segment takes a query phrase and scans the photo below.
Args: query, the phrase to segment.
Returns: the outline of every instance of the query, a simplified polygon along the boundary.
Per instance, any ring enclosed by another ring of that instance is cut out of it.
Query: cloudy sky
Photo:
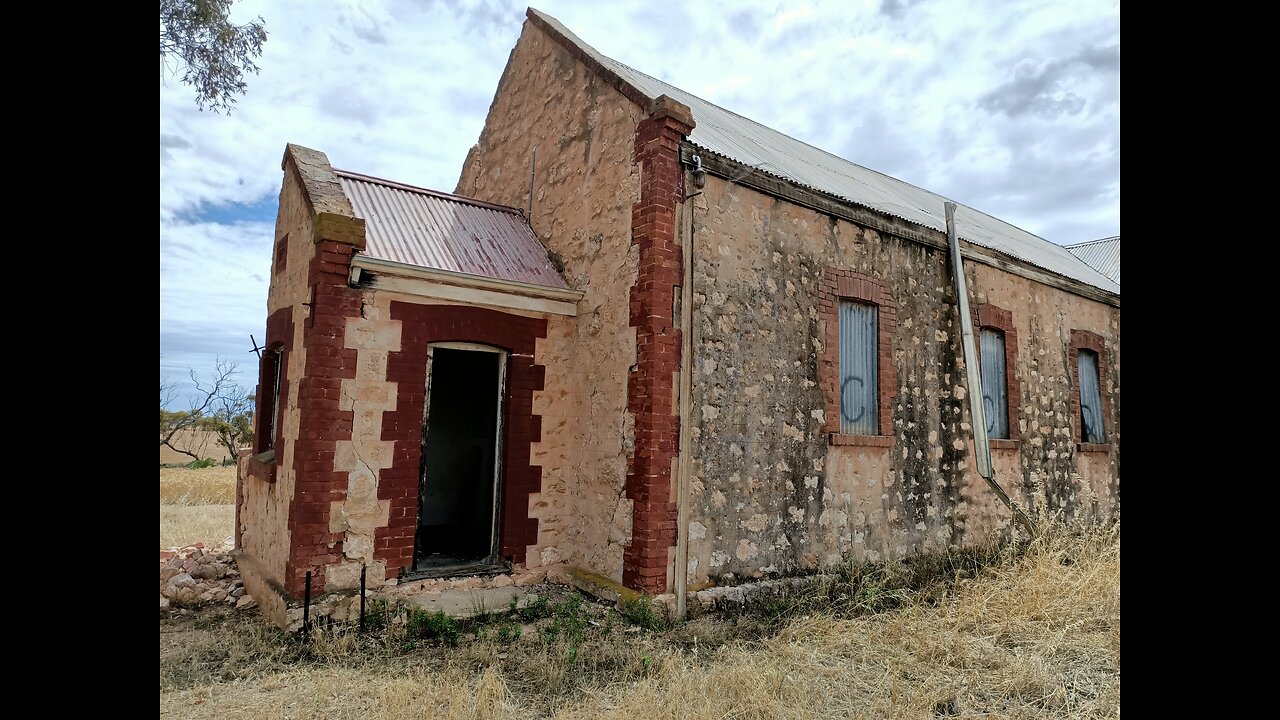
[[[678,2],[538,0],[538,5],[600,51],[675,86],[855,162],[953,198],[1063,245],[1120,233],[1119,1],[879,0]],[[162,73],[160,96],[160,378],[183,380],[189,368],[208,371],[217,356],[241,363],[243,385],[257,382],[249,334],[262,338],[281,156],[288,141],[323,150],[335,166],[452,192],[467,151],[479,136],[494,90],[524,21],[525,3],[500,0],[239,0],[234,17],[242,21],[261,15],[269,34],[257,74],[230,116],[197,111],[192,90]]]

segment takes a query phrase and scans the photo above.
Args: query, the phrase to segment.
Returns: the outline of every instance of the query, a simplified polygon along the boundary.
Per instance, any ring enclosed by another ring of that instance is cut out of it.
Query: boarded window
[[[273,272],[273,274],[278,274],[285,270],[287,261],[287,255],[289,234],[286,234],[276,241],[276,245]]]
[[[995,439],[1007,439],[1009,435],[1009,425],[1005,345],[1006,337],[1002,330],[984,327],[980,331],[980,363],[984,409],[988,437]]]
[[[282,356],[281,350],[277,349],[270,353],[272,357],[273,372],[271,378],[270,424],[267,442],[267,447],[274,448],[277,432],[277,423],[279,412],[279,406],[281,390]]]
[[[256,452],[260,453],[274,448],[277,432],[277,425],[280,403],[281,384],[283,365],[282,348],[277,347],[265,350],[261,358],[260,383],[263,388],[262,401],[258,410],[257,431],[254,444]]]
[[[1080,349],[1078,357],[1078,370],[1080,401],[1081,437],[1085,443],[1105,443],[1099,372],[1099,358],[1095,351]]]
[[[840,430],[842,434],[873,435],[878,434],[878,380],[877,376],[878,338],[877,326],[878,310],[876,306],[842,299],[839,304],[840,374]]]

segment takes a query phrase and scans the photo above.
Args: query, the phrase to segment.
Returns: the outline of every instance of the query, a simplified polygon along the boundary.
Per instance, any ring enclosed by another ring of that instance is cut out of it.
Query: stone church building
[[[1014,516],[978,474],[969,393],[980,393],[995,480],[1031,516],[1094,520],[1118,513],[1120,489],[1120,285],[1059,246],[962,204],[955,214],[971,316],[961,318],[944,222],[945,198],[814,148],[603,56],[553,18],[531,9],[453,194],[334,169],[323,153],[291,144],[286,150],[271,272],[266,339],[258,387],[255,447],[242,453],[237,496],[237,556],[248,590],[277,623],[296,624],[305,590],[334,607],[357,591],[362,567],[372,592],[387,592],[425,578],[511,575],[555,568],[657,595],[813,570],[848,559],[887,560],[1010,534]],[[976,340],[982,387],[968,387],[960,330],[968,323]]]

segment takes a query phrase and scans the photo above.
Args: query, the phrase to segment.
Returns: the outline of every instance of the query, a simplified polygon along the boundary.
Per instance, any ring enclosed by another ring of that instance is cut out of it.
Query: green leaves
[[[182,72],[181,80],[196,90],[198,108],[229,113],[238,95],[245,92],[244,73],[258,73],[254,59],[260,57],[267,35],[262,17],[243,25],[232,24],[229,16],[234,0],[160,0],[160,52],[162,72],[166,69],[176,74]]]

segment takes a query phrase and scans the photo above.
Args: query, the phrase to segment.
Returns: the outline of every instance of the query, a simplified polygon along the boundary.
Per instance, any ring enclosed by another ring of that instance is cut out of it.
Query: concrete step
[[[455,590],[438,593],[427,593],[407,598],[407,602],[422,608],[429,612],[442,612],[446,615],[457,618],[468,618],[486,612],[504,611],[510,608],[512,598],[516,598],[517,607],[522,608],[537,600],[537,595],[529,592],[525,588],[513,587],[468,590]]]

